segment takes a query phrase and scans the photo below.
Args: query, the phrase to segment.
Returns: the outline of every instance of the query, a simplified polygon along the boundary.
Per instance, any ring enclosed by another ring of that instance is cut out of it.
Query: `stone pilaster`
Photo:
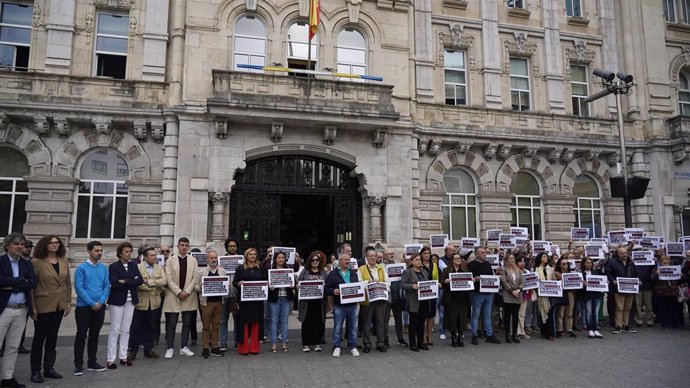
[[[222,189],[217,189],[209,193],[209,199],[212,205],[212,212],[211,216],[212,220],[210,240],[220,240],[225,238],[226,234],[224,226],[224,219],[225,207],[229,199],[229,192]]]
[[[381,216],[381,208],[385,205],[386,197],[382,196],[368,196],[367,199],[370,211],[370,226],[369,241],[374,242],[378,242],[382,241],[382,237],[383,235],[382,231]]]
[[[543,240],[551,241],[561,246],[566,246],[570,236],[570,228],[575,226],[575,216],[573,208],[576,198],[570,195],[554,194],[547,194],[542,197],[542,224],[544,229],[542,234]]]
[[[421,101],[431,102],[434,98],[433,76],[434,64],[433,60],[435,47],[433,38],[431,17],[432,13],[432,0],[417,0],[414,5],[415,49],[416,97]]]
[[[64,74],[70,74],[70,70],[72,63],[72,45],[74,32],[75,18],[75,0],[55,0],[50,2],[50,14],[46,26],[47,34],[46,55],[45,66],[46,72]]]
[[[501,84],[501,57],[502,49],[498,32],[498,7],[499,5],[497,0],[484,0],[480,2],[482,23],[482,44],[484,91],[484,107],[491,109],[502,109]]]
[[[160,238],[160,242],[163,244],[173,245],[175,232],[175,219],[177,195],[177,179],[178,163],[179,141],[179,123],[176,117],[169,114],[166,118],[166,128],[164,140],[164,149],[163,172],[161,209]]]
[[[144,80],[164,82],[165,78],[166,50],[167,46],[168,36],[167,32],[168,28],[168,23],[169,0],[147,0],[146,5],[146,13],[144,37],[144,48],[142,76]]]
[[[28,238],[36,240],[48,234],[55,234],[67,241],[73,234],[72,220],[75,209],[75,196],[78,180],[72,177],[40,177],[30,176],[25,178],[29,189],[29,197],[26,203],[26,220],[24,231]]]
[[[557,0],[545,0],[542,15],[544,27],[544,51],[546,74],[545,79],[546,83],[547,101],[548,105],[547,108],[550,113],[561,114],[565,113],[563,73],[563,58],[560,41],[559,22],[559,15],[562,8],[562,2]]]
[[[479,221],[481,229],[478,236],[483,242],[486,241],[486,231],[489,229],[503,229],[506,233],[510,231],[511,219],[510,204],[514,194],[499,192],[482,192],[477,195],[477,199],[479,208]]]

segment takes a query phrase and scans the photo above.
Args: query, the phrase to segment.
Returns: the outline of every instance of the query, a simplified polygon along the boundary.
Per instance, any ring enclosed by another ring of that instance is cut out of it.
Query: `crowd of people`
[[[364,257],[353,264],[352,246],[345,243],[329,258],[319,250],[290,265],[284,252],[270,253],[262,260],[256,248],[245,248],[241,265],[230,275],[219,263],[219,253],[208,248],[203,267],[190,252],[190,241],[183,237],[178,240],[175,253],[166,245],[139,248],[135,256],[133,245],[125,241],[116,247],[117,260],[107,266],[101,262],[104,244],[94,240],[87,244],[88,258],[76,268],[72,281],[65,243],[56,235],[43,236],[34,246],[20,233],[10,233],[4,240],[5,255],[0,258],[0,338],[4,340],[0,387],[24,387],[13,376],[18,353],[29,352],[22,346],[28,317],[35,326],[30,352],[31,381],[37,383],[64,377],[55,370],[57,338],[61,322],[72,310],[72,293],[76,292],[74,355],[74,376],[81,376],[86,370],[99,372],[132,365],[142,347],[144,358],[160,358],[154,349],[161,339],[161,316],[165,315],[165,359],[175,357],[176,326],[181,316],[182,324],[178,355],[192,357],[197,339],[197,312],[202,320],[201,358],[222,357],[232,343],[240,355],[259,354],[263,342],[269,343],[271,352],[288,352],[289,315],[295,309],[301,326],[302,352],[321,352],[326,342],[326,315],[332,311],[333,327],[331,338],[332,357],[340,357],[343,348],[356,357],[373,350],[384,353],[390,348],[389,325],[392,314],[397,344],[416,352],[429,351],[434,344],[434,332],[444,341],[448,331],[451,347],[465,347],[466,333],[472,345],[479,345],[479,338],[490,344],[502,344],[495,331],[503,329],[506,343],[520,343],[536,333],[550,342],[559,337],[577,337],[576,332],[585,332],[588,338],[603,338],[604,299],[613,334],[634,333],[637,327],[659,323],[664,330],[684,326],[683,304],[678,289],[690,280],[690,259],[665,256],[663,250],[655,251],[655,266],[636,266],[630,257],[634,244],[614,247],[605,259],[597,260],[585,256],[582,248],[569,249],[559,257],[543,251],[535,255],[526,248],[496,251],[481,246],[464,253],[449,244],[441,257],[425,246],[419,252],[396,259],[396,252],[366,247]],[[575,270],[584,276],[607,275],[609,284],[608,294],[584,288],[564,291],[561,297],[545,297],[533,289],[525,290],[524,274],[535,273],[540,281],[561,280],[565,274]],[[270,287],[265,301],[244,301],[239,297],[244,282],[268,280],[269,269],[294,269],[296,281],[289,287]],[[349,303],[340,292],[343,283],[374,282],[384,285],[389,299]],[[226,275],[232,280],[226,296],[202,296],[201,278]],[[297,298],[301,281],[323,281],[323,296],[315,299]],[[98,339],[108,310],[110,324],[105,367],[98,362]],[[451,291],[452,273],[471,273],[475,290]],[[639,278],[641,290],[636,294],[618,292],[617,277]],[[659,267],[681,264],[683,276],[680,280],[660,280]],[[478,284],[483,275],[500,275],[501,292],[487,292]],[[438,282],[438,298],[418,298],[421,282]],[[405,262],[405,269],[399,279],[391,280],[386,265]],[[239,244],[235,239],[225,240],[225,255],[239,255]],[[487,260],[488,253],[500,255],[499,267]],[[230,316],[234,324],[234,341],[228,340]],[[84,364],[84,346],[88,357]]]

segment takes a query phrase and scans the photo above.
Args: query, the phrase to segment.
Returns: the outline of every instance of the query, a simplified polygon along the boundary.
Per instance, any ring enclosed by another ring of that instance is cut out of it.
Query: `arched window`
[[[109,149],[104,149],[91,152],[84,160],[80,169],[80,182],[77,195],[77,202],[75,238],[121,239],[126,237],[128,187],[125,182],[129,176],[128,164],[119,152]]]
[[[337,71],[342,73],[362,75],[366,74],[367,64],[367,43],[362,33],[355,29],[351,28],[346,28],[338,34],[337,61]]]
[[[681,72],[679,76],[680,84],[678,97],[679,101],[679,114],[685,116],[690,116],[690,74],[685,72]]]
[[[601,199],[599,188],[596,182],[590,177],[584,174],[580,174],[575,179],[575,183],[573,189],[573,195],[577,198],[574,208],[575,217],[576,219],[574,227],[587,228],[590,230],[590,237],[594,238],[598,238],[602,237],[602,222]]]
[[[511,215],[512,217],[511,226],[518,227],[526,227],[532,240],[542,240],[542,229],[541,190],[539,184],[534,176],[526,172],[522,171],[516,174],[513,179],[510,188],[511,192],[514,196],[511,203]]]
[[[0,150],[0,236],[5,236],[12,232],[23,232],[23,228],[26,221],[26,216],[25,205],[28,198],[29,192],[27,184],[21,177],[29,174],[29,167],[28,162],[24,154],[17,150],[7,147],[2,147]]]
[[[443,219],[443,232],[449,234],[450,239],[454,240],[458,240],[464,237],[477,237],[477,218],[476,187],[474,181],[468,172],[460,168],[453,168],[444,173],[444,184],[446,193],[444,196],[442,205]]]
[[[293,24],[288,28],[287,45],[287,59],[288,67],[296,69],[307,69],[309,45],[309,24],[305,21],[301,21]],[[318,59],[318,45],[319,37],[318,32],[311,41],[311,70],[316,69],[316,63]]]
[[[262,70],[253,70],[238,68],[238,65],[250,65],[265,66],[266,54],[266,29],[263,23],[257,18],[251,15],[246,15],[241,17],[236,21],[233,48],[233,60],[234,70],[260,72]]]

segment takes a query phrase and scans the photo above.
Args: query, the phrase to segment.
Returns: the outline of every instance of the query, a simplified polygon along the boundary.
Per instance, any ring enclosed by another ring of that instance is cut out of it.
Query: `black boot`
[[[513,335],[512,338],[513,342],[517,344],[521,343],[520,342],[520,340],[518,336],[517,335]]]
[[[465,347],[464,340],[463,332],[458,332],[457,335],[457,343],[458,347]]]
[[[455,331],[451,331],[451,338],[452,342],[451,346],[453,347],[457,347],[457,335]]]
[[[507,343],[511,343],[512,341],[510,336],[508,332],[506,330],[505,342]]]

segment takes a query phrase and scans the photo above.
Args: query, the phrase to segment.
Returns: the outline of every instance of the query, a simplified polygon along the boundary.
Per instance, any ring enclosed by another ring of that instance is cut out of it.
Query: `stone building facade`
[[[630,174],[652,179],[645,198],[633,201],[634,225],[670,239],[690,232],[688,193],[690,186],[690,12],[683,1],[615,0],[322,0],[319,30],[308,62],[305,34],[309,0],[2,0],[0,70],[0,133],[3,231],[21,230],[33,238],[53,232],[67,240],[72,258],[84,258],[86,242],[98,238],[112,255],[115,244],[126,239],[136,245],[170,243],[185,235],[198,247],[220,245],[228,235],[239,239],[242,246],[295,245],[304,251],[319,247],[331,253],[338,243],[353,241],[356,252],[369,242],[397,248],[445,231],[456,241],[463,236],[484,238],[487,229],[527,226],[533,237],[564,243],[572,226],[588,227],[595,236],[623,227],[623,201],[612,197],[608,178],[618,175],[617,162],[626,161]],[[627,71],[635,76],[635,87],[622,99],[628,155],[619,155],[616,102],[613,95],[588,105],[582,100],[603,87],[591,73],[595,67]],[[323,72],[316,76],[238,68],[241,64],[311,68]],[[353,80],[322,73],[333,71],[382,76],[383,82]]]

